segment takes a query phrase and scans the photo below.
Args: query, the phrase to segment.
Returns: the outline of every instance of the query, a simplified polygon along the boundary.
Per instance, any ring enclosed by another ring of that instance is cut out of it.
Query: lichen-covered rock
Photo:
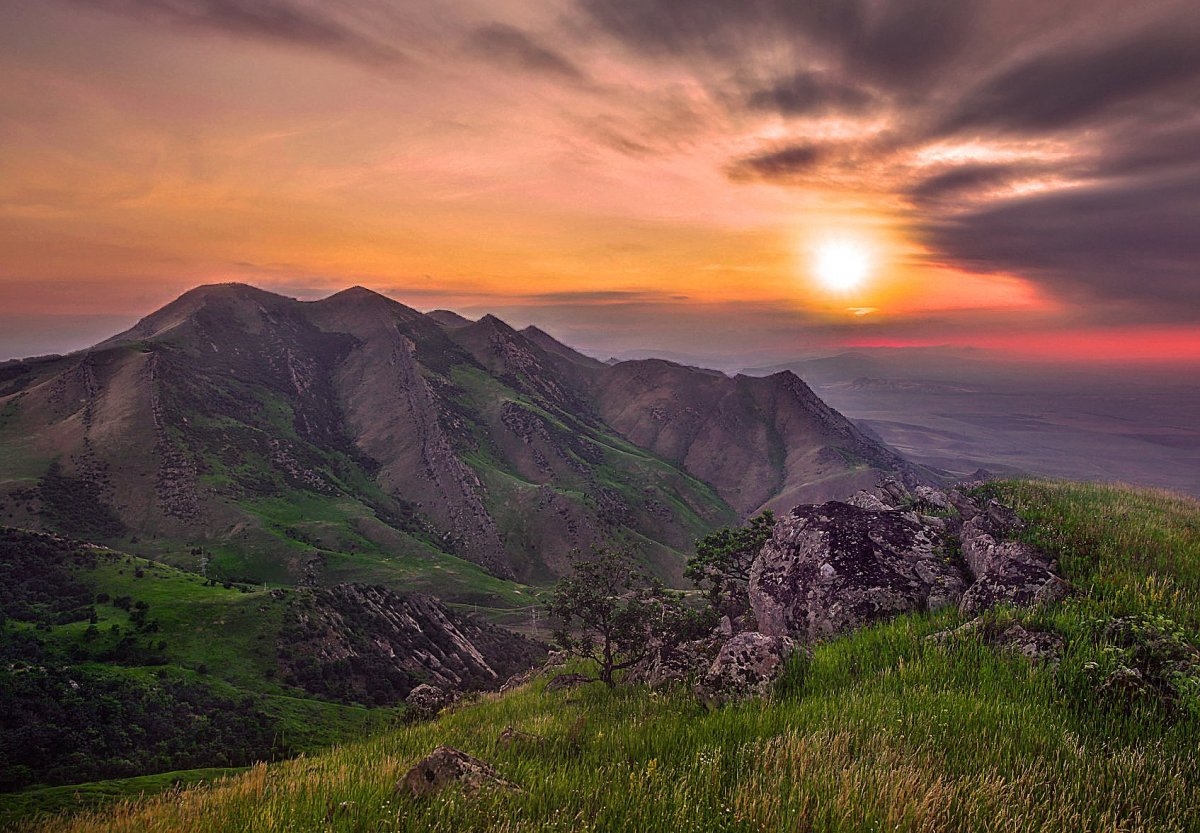
[[[428,684],[421,684],[413,689],[404,700],[410,715],[417,719],[429,719],[435,717],[439,712],[453,701],[453,696],[439,687]]]
[[[1022,529],[1023,523],[1012,509],[992,500],[972,518],[963,524],[960,535],[963,558],[975,580],[960,602],[960,611],[967,616],[975,615],[996,605],[1031,606],[1056,602],[1066,597],[1070,587],[1058,576],[1057,566],[1051,558],[1023,542],[997,539]]]
[[[958,603],[968,583],[961,565],[947,554],[946,539],[916,518],[889,511],[870,511],[836,501],[816,506],[800,506],[777,523],[771,540],[765,545],[752,566],[749,587],[750,601],[762,634],[791,637],[808,643],[903,613],[937,609]]]
[[[796,650],[796,642],[785,636],[770,636],[756,632],[746,632],[735,636],[723,645],[706,673],[696,686],[696,695],[711,705],[756,697],[768,697],[776,680],[782,672],[788,659]]]
[[[966,640],[977,639],[988,645],[1016,653],[1034,662],[1058,663],[1065,646],[1064,638],[1052,632],[1026,629],[1020,622],[992,622],[980,617],[954,629],[940,632],[927,638],[930,642],[948,647],[952,647]]]
[[[951,509],[951,504],[947,495],[943,492],[930,486],[920,485],[914,489],[913,494],[917,501],[935,510],[944,511]]]
[[[428,756],[413,766],[396,785],[396,791],[407,790],[413,797],[417,797],[438,792],[451,785],[458,784],[468,793],[487,788],[520,791],[518,786],[502,778],[490,765],[479,759],[451,747],[439,746]]]
[[[722,642],[718,637],[679,643],[666,643],[653,646],[645,658],[630,670],[624,681],[643,684],[652,689],[658,689],[677,685],[692,684],[708,670]],[[732,637],[732,623],[724,638]],[[729,622],[727,617],[722,621]]]

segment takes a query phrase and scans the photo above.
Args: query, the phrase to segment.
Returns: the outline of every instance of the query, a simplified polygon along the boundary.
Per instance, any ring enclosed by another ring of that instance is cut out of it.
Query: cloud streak
[[[247,39],[271,42],[318,50],[351,61],[375,66],[392,67],[408,63],[408,56],[397,47],[367,34],[337,18],[329,12],[342,4],[335,2],[312,6],[288,0],[71,0],[77,4],[143,19],[149,19]]]
[[[494,23],[476,29],[471,35],[468,42],[469,49],[478,56],[502,66],[537,73],[569,82],[582,83],[587,80],[585,73],[562,54],[543,45],[528,34],[515,27],[498,23]]]

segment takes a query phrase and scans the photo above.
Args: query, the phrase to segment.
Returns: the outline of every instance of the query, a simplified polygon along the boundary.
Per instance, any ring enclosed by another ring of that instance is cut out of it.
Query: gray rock
[[[439,746],[428,756],[413,766],[396,785],[396,791],[407,790],[414,798],[438,792],[454,784],[459,784],[468,794],[483,789],[499,789],[521,791],[518,786],[504,779],[489,765],[483,761],[451,747]]]
[[[1018,622],[998,623],[977,618],[955,629],[944,631],[928,637],[928,641],[948,647],[952,647],[966,640],[977,639],[986,644],[1019,654],[1034,662],[1058,663],[1065,647],[1065,641],[1060,635],[1046,631],[1028,630]]]
[[[943,511],[947,511],[951,509],[951,504],[947,495],[941,491],[925,485],[919,485],[914,490],[914,495],[917,500],[934,509]]]
[[[696,686],[696,695],[711,705],[769,695],[776,680],[782,672],[788,659],[796,650],[796,642],[785,636],[770,636],[756,632],[746,632],[735,636],[723,645],[706,673]]]
[[[886,503],[877,496],[867,491],[860,490],[853,495],[847,502],[851,505],[860,508],[872,511],[890,511],[894,508]]]
[[[429,719],[435,717],[439,712],[453,701],[453,695],[436,686],[429,684],[421,684],[412,690],[406,698],[405,703],[412,717],[419,719]]]
[[[895,512],[869,511],[843,503],[831,502],[818,506],[800,506],[777,523],[771,540],[765,545],[752,566],[749,587],[750,601],[762,633],[810,642],[907,612],[936,609],[959,603],[968,581],[962,566],[945,555],[946,539],[917,520]]]

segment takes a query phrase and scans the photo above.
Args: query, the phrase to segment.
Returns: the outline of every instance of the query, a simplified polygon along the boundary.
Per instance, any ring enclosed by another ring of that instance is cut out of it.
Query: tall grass
[[[998,486],[1033,521],[1029,534],[1055,546],[1070,580],[1093,593],[1026,620],[1058,629],[1069,643],[1061,666],[1035,665],[976,642],[942,649],[925,638],[957,622],[954,614],[908,616],[816,647],[809,660],[795,663],[774,699],[706,711],[684,691],[663,694],[597,685],[546,694],[540,681],[505,696],[487,695],[430,723],[410,726],[315,756],[253,769],[242,775],[77,817],[33,822],[28,829],[41,831],[157,833],[161,831],[673,831],[1200,831],[1200,719],[1194,714],[1143,708],[1116,709],[1088,699],[1076,670],[1097,648],[1086,621],[1103,611],[1163,614],[1184,622],[1199,589],[1196,548],[1200,510],[1194,502],[1106,487],[1017,483]],[[417,801],[393,788],[409,766],[441,743],[484,757],[524,791],[449,792]],[[498,738],[507,725],[523,733],[510,745]]]

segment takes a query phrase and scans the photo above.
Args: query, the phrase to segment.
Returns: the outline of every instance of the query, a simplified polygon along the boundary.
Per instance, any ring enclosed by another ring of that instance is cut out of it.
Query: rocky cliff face
[[[507,678],[546,659],[544,647],[527,638],[468,617],[453,614],[437,600],[421,595],[404,596],[379,586],[343,585],[299,593],[290,605],[277,649],[286,682],[318,695],[346,702],[392,705],[403,701],[418,685],[430,684],[446,692],[499,688]]]

